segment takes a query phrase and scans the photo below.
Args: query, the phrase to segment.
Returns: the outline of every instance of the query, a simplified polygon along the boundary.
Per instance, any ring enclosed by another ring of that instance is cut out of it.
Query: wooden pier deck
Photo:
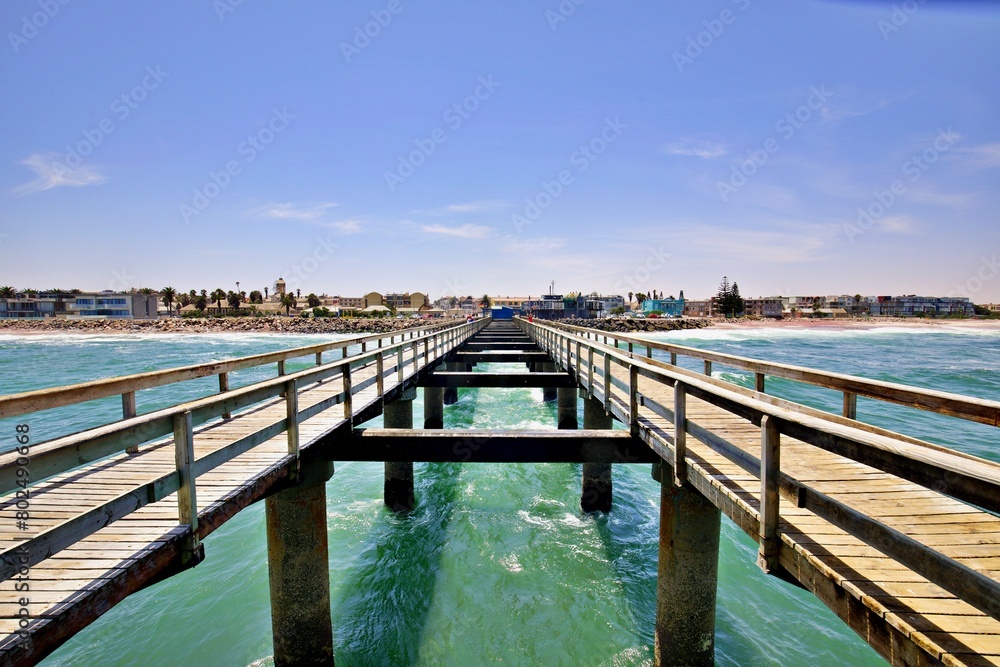
[[[414,384],[427,369],[486,322],[447,327],[433,327],[405,334],[375,336],[176,371],[91,383],[62,390],[0,397],[0,418],[98,397],[123,393],[126,410],[134,413],[135,390],[197,377],[220,375],[220,385],[227,386],[229,371],[277,362],[280,373],[289,359],[340,352],[342,359],[172,408],[132,417],[114,424],[29,447],[23,457],[16,451],[0,455],[0,565],[6,583],[0,594],[0,665],[33,664],[127,596],[200,561],[200,554],[184,562],[194,534],[198,542],[242,509],[295,481],[297,461],[344,431],[381,413],[383,402]],[[197,518],[178,516],[178,497],[192,488],[179,485],[175,437],[157,437],[164,426],[192,419],[205,423],[190,427],[192,451],[187,470],[196,481]],[[289,438],[287,418],[292,408],[298,412],[297,438]],[[367,348],[363,353],[347,357],[348,345]],[[27,513],[26,529],[19,529],[18,511]],[[278,396],[294,382],[297,391]],[[126,452],[126,446],[141,442],[136,451]],[[89,457],[100,457],[80,467]],[[232,417],[212,418],[230,412]]]
[[[374,336],[227,361],[0,397],[0,418],[16,417],[27,426],[24,445],[0,458],[0,665],[33,665],[124,598],[207,558],[200,541],[247,505],[297,486],[304,468],[315,460],[410,460],[470,460],[473,441],[476,460],[654,462],[653,475],[665,488],[694,488],[760,544],[759,565],[768,572],[812,592],[893,665],[1000,665],[1000,465],[866,424],[855,419],[858,394],[1000,427],[1000,403],[730,356],[561,325],[517,320],[516,325],[479,320]],[[393,402],[411,400],[416,385],[440,399],[447,387],[537,386],[560,392],[560,406],[578,391],[629,427],[631,435],[608,431],[507,433],[407,431],[409,427],[354,431]],[[38,411],[121,395],[122,420],[43,443],[33,442],[30,424]],[[843,415],[832,415],[765,394],[768,376],[808,382],[845,392]],[[136,413],[136,391],[209,376],[218,376],[219,393],[144,414]],[[278,377],[230,390],[230,372],[277,363]],[[710,377],[713,363],[755,373],[755,391]],[[469,363],[492,362],[529,364],[533,373],[469,373]],[[679,354],[702,360],[707,375],[675,365]],[[287,361],[316,357],[311,368],[286,374]],[[652,359],[653,348],[671,354],[671,364]]]
[[[758,389],[763,390],[764,374],[802,379],[837,388],[848,385],[854,392],[945,412],[996,425],[999,403],[946,395],[788,367],[560,325],[548,326],[525,323],[521,325],[619,419],[626,423],[670,465],[675,466],[674,379],[686,387],[683,481],[694,486],[755,540],[762,542],[762,567],[811,591],[893,665],[1000,665],[1000,621],[997,617],[1000,585],[1000,465],[778,399],[649,358],[653,348],[703,359],[710,374],[713,362],[757,373]],[[781,489],[780,514],[777,493],[772,496],[772,552],[765,560],[762,512],[762,450],[777,454],[780,439],[780,463],[770,465],[773,483]],[[772,430],[769,444],[760,420],[769,413]],[[604,369],[611,369],[610,394],[605,391]],[[922,463],[931,471],[924,485],[908,480],[925,478]],[[855,398],[847,396],[844,409],[852,412]],[[896,475],[855,459],[878,463]],[[989,512],[953,496],[979,503]],[[785,435],[785,431],[803,434],[803,439]],[[778,437],[778,419],[786,419]]]

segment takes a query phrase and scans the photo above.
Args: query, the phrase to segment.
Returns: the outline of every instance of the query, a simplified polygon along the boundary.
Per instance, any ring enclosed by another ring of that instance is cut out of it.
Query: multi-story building
[[[522,311],[524,302],[530,299],[528,297],[506,296],[499,296],[491,297],[491,299],[493,306],[504,307],[510,308],[516,312]]]
[[[992,303],[986,304],[981,304],[981,307],[984,307],[992,313],[1000,314],[1000,303],[996,304]]]
[[[593,318],[598,318],[610,316],[611,312],[615,309],[620,308],[625,309],[625,298],[619,295],[600,295],[594,292],[585,298],[585,309],[588,317]]]
[[[784,305],[782,297],[778,296],[750,298],[744,299],[746,315],[771,318],[779,318],[783,317]]]
[[[157,317],[158,295],[116,293],[108,291],[97,293],[63,293],[41,292],[33,296],[18,293],[14,298],[0,299],[0,318],[44,318],[48,317],[73,319],[78,318],[107,318],[153,319]]]
[[[650,313],[654,311],[660,311],[666,316],[675,317],[679,317],[683,315],[685,304],[683,289],[676,299],[672,296],[666,298],[652,299],[647,299],[642,302],[641,310],[645,313]]]
[[[685,300],[683,315],[689,317],[712,317],[715,311],[715,298],[710,299],[690,300]]]

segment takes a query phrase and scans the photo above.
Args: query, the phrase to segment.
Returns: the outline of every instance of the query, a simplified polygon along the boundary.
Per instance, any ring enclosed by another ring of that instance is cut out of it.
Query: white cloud
[[[520,238],[512,236],[507,236],[501,248],[502,252],[524,255],[542,253],[549,253],[553,250],[563,247],[566,243],[565,239],[559,238],[535,237],[537,238]]]
[[[665,147],[664,151],[669,154],[675,155],[692,156],[704,159],[710,159],[720,157],[726,154],[727,150],[725,144],[717,141],[696,139],[692,138],[684,138]]]
[[[320,220],[325,214],[328,209],[338,206],[338,203],[326,202],[310,206],[297,206],[291,203],[270,203],[252,212],[265,217],[277,219],[295,220],[305,222],[314,222]]]
[[[14,189],[15,194],[29,194],[43,191],[62,186],[79,187],[103,183],[107,178],[94,167],[82,165],[75,167],[69,167],[59,161],[64,157],[54,151],[45,153],[34,153],[21,162],[35,172],[37,177],[33,180]]]
[[[494,210],[508,206],[509,202],[505,200],[482,200],[470,202],[451,204],[445,207],[445,211],[451,213],[463,213],[476,212],[488,210]]]
[[[956,148],[956,152],[964,158],[964,162],[970,166],[978,168],[989,168],[1000,167],[1000,142],[995,143]]]
[[[426,225],[421,225],[421,231],[430,234],[436,234],[471,239],[481,239],[486,238],[492,235],[493,231],[491,227],[468,223],[460,226],[449,226],[440,224]]]
[[[740,261],[752,260],[759,263],[787,264],[808,262],[822,259],[822,251],[840,228],[834,225],[790,225],[784,224],[773,230],[745,229],[705,225],[694,225],[671,230],[671,240],[677,247],[683,247],[688,255]]]

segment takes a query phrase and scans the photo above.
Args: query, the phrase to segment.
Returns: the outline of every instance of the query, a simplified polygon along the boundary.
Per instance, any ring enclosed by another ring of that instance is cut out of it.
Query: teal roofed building
[[[642,302],[642,311],[647,314],[656,311],[660,311],[664,316],[675,317],[680,317],[683,313],[685,301],[683,291],[681,291],[678,298],[671,296],[667,298],[647,299]]]

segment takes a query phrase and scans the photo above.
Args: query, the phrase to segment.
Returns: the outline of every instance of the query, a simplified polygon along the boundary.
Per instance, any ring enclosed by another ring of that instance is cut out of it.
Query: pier
[[[723,514],[759,544],[757,565],[770,575],[811,592],[893,665],[1000,665],[1000,465],[858,421],[858,396],[1000,427],[1000,402],[728,355],[555,323],[482,319],[338,341],[278,352],[0,397],[0,416],[30,424],[39,411],[120,396],[122,419],[0,455],[0,665],[34,665],[124,598],[212,557],[202,540],[244,508],[265,501],[275,665],[333,665],[335,656],[329,592],[326,493],[336,493],[335,460],[384,462],[383,501],[392,512],[406,513],[415,506],[413,462],[581,463],[580,510],[614,512],[614,468],[621,465],[645,465],[660,484],[660,531],[654,654],[657,664],[713,664],[719,529]],[[526,431],[443,428],[445,412],[464,388],[535,387],[558,406],[553,429]],[[842,414],[831,414],[767,394],[768,377],[805,382],[843,393]],[[143,412],[136,392],[200,378],[217,378],[217,390],[193,400]],[[231,372],[273,366],[274,378],[230,389]],[[711,377],[721,367],[752,373],[752,390]],[[30,571],[31,605],[26,614],[14,583]],[[32,520],[22,529],[16,521],[26,500]],[[679,367],[680,357],[698,360],[702,373]],[[507,372],[476,369],[477,364],[508,364]],[[415,416],[412,401],[423,391],[424,414]],[[382,414],[383,429],[362,426]]]

